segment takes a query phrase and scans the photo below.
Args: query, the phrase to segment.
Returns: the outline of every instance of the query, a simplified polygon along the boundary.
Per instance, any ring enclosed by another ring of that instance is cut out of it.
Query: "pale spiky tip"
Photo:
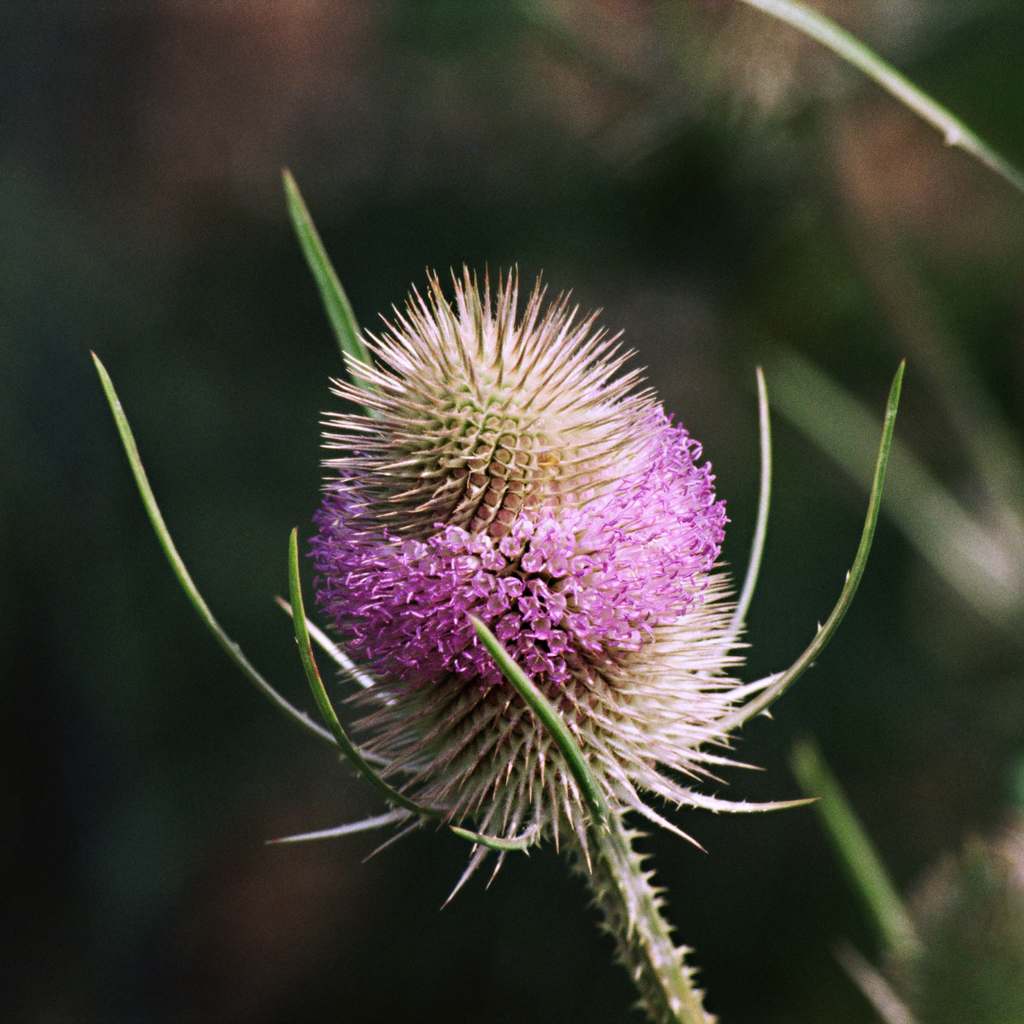
[[[318,598],[352,657],[369,665],[378,682],[365,692],[367,749],[386,760],[388,775],[406,773],[405,790],[416,800],[504,834],[568,830],[585,841],[585,810],[562,756],[481,647],[468,616],[481,618],[558,708],[614,806],[654,815],[641,801],[643,790],[677,802],[705,802],[674,776],[696,776],[717,759],[705,749],[725,739],[715,724],[735,702],[736,682],[723,673],[734,663],[724,580],[713,573],[727,519],[698,443],[666,416],[649,391],[636,392],[637,372],[619,373],[627,355],[588,318],[580,322],[563,297],[545,310],[539,286],[518,318],[516,276],[480,288],[468,272],[456,282],[451,305],[433,277],[426,300],[416,292],[383,336],[367,343],[382,365],[357,369],[372,392],[337,383],[336,393],[375,415],[330,415],[327,444],[346,453],[325,463],[332,470],[313,543]]]

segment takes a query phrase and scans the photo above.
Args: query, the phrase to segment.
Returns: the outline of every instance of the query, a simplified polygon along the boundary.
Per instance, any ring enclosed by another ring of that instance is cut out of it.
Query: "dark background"
[[[7,2],[0,8],[0,1020],[21,1021],[324,1021],[525,1024],[637,1021],[630,985],[563,860],[551,849],[511,858],[488,890],[482,874],[442,911],[468,852],[453,835],[425,830],[366,860],[376,836],[267,848],[264,839],[338,824],[381,810],[370,789],[255,694],[195,620],[147,524],[88,353],[94,348],[113,375],[172,534],[213,611],[258,667],[295,701],[309,706],[288,623],[271,599],[285,590],[287,531],[309,532],[319,488],[319,417],[340,362],[285,214],[279,170],[295,172],[362,323],[369,328],[432,269],[519,267],[621,328],[669,410],[703,441],[733,521],[724,557],[743,567],[756,503],[757,445],[754,367],[793,347],[879,413],[899,358],[909,357],[898,433],[970,509],[986,501],[936,377],[959,360],[978,377],[993,419],[1017,438],[1024,408],[1024,200],[834,58],[764,16],[728,1],[544,0],[532,12],[500,0]],[[1012,815],[1024,736],[1021,633],[988,625],[883,520],[863,588],[836,641],[773,713],[744,729],[737,754],[764,772],[729,771],[719,795],[771,801],[799,795],[786,761],[797,736],[815,735],[904,890],[968,834],[995,830]],[[872,1021],[869,1007],[832,959],[831,945],[844,936],[875,955],[864,917],[810,809],[753,816],[677,815],[707,854],[667,834],[650,839],[679,939],[694,947],[711,1008],[724,1023]],[[760,589],[750,616],[748,680],[789,665],[831,609],[856,548],[866,495],[815,445],[776,416],[776,495]],[[823,4],[1019,164],[1024,163],[1024,16],[1018,2],[851,2]]]

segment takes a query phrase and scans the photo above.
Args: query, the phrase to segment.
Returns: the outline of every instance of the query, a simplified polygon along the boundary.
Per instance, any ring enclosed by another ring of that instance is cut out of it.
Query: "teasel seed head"
[[[574,834],[586,848],[586,810],[564,758],[478,641],[469,616],[483,620],[561,713],[613,807],[664,821],[644,799],[650,794],[678,804],[709,802],[692,788],[719,762],[726,737],[716,724],[735,706],[739,686],[727,673],[737,662],[726,578],[715,569],[727,519],[699,444],[669,418],[635,372],[622,370],[629,353],[561,299],[546,307],[538,284],[519,315],[517,277],[500,280],[494,293],[466,272],[448,302],[434,276],[426,298],[415,292],[384,334],[366,342],[378,365],[356,367],[366,389],[335,381],[337,396],[365,407],[366,414],[330,414],[326,445],[342,453],[326,462],[330,474],[313,544],[318,601],[350,656],[367,667],[376,682],[358,698],[365,712],[358,726],[367,749],[414,800],[493,833]]]

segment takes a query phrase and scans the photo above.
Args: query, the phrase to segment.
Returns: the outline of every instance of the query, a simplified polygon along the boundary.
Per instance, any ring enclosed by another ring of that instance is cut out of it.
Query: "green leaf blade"
[[[289,575],[290,597],[295,635],[303,665],[313,695],[330,732],[338,746],[362,776],[391,802],[419,816],[438,819],[444,817],[442,812],[419,805],[392,787],[380,777],[356,746],[351,742],[340,723],[328,696],[317,667],[306,622],[299,570],[297,531],[295,527],[289,537]]]
[[[373,393],[374,387],[359,375],[358,366],[372,367],[372,358],[364,342],[350,302],[334,269],[293,176],[286,168],[282,174],[290,218],[307,262],[316,283],[341,353],[354,383],[363,390]],[[376,415],[375,410],[366,409],[368,415]]]
[[[740,725],[765,709],[808,669],[830,641],[848,611],[865,571],[881,506],[885,477],[891,452],[896,418],[906,361],[900,363],[890,389],[882,432],[861,539],[852,565],[834,608],[809,645],[788,669],[774,676],[758,696],[719,721],[718,727],[726,732]]]
[[[315,723],[303,712],[294,707],[271,686],[246,658],[238,644],[230,639],[213,615],[192,579],[171,537],[149,482],[128,420],[108,372],[96,354],[91,353],[95,365],[146,511],[160,544],[180,585],[202,621],[219,645],[233,662],[264,696],[305,728],[329,743],[334,743],[331,734]]]
[[[606,800],[581,750],[557,711],[547,698],[511,657],[498,639],[483,622],[474,616],[469,617],[480,640],[504,675],[548,731],[565,758],[570,771],[579,786],[596,827],[602,829],[607,827],[610,811]]]

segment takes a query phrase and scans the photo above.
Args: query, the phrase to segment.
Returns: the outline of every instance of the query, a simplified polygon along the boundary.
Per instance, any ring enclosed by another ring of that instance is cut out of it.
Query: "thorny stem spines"
[[[670,927],[662,914],[662,890],[651,883],[653,872],[643,870],[645,856],[634,849],[633,842],[643,834],[625,827],[621,815],[612,814],[605,830],[590,829],[589,859],[578,849],[574,851],[574,870],[585,877],[594,903],[603,913],[602,927],[616,939],[618,961],[626,968],[640,993],[640,1006],[646,1010],[653,1024],[715,1024],[717,1019],[703,1008],[701,990],[694,985],[694,969],[685,961],[690,949],[673,943]]]

